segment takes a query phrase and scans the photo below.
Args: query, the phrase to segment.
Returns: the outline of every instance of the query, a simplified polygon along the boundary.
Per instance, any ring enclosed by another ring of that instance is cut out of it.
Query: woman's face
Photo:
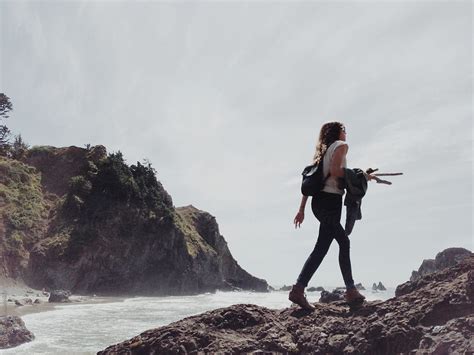
[[[341,127],[343,128],[340,131],[339,140],[344,141],[346,141],[346,131],[345,127]]]

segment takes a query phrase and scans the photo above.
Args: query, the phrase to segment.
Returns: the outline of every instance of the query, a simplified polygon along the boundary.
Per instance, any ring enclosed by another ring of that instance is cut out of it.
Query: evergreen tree
[[[7,155],[10,147],[9,145],[10,131],[6,125],[0,123],[0,155]],[[10,100],[10,98],[3,93],[0,93],[0,122],[5,119],[9,117],[8,113],[14,108]]]

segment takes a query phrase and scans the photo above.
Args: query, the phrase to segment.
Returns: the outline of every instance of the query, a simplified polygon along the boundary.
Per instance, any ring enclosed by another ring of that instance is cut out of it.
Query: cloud
[[[121,150],[130,163],[149,158],[177,206],[191,203],[215,215],[235,257],[243,267],[269,280],[290,281],[316,241],[317,224],[308,210],[304,228],[295,231],[292,221],[300,202],[301,170],[311,161],[320,125],[327,120],[342,120],[348,128],[349,166],[378,167],[385,171],[403,171],[406,176],[393,178],[394,186],[372,185],[364,204],[364,219],[355,231],[354,256],[363,270],[373,270],[372,256],[386,253],[374,240],[389,240],[394,264],[396,253],[407,247],[434,255],[443,244],[445,220],[456,220],[456,235],[448,243],[464,243],[472,228],[466,225],[472,209],[472,200],[456,204],[457,195],[472,191],[472,78],[471,3],[318,2],[280,3],[268,2],[200,2],[196,3],[132,2],[2,2],[1,85],[15,103],[10,126],[31,144],[71,145],[104,144],[111,151]],[[420,263],[422,254],[412,251],[405,270],[371,271],[376,278],[400,281]],[[340,280],[338,268],[329,266],[318,274],[319,280]],[[412,238],[406,232],[418,229],[419,236]],[[423,223],[409,219],[416,215]]]

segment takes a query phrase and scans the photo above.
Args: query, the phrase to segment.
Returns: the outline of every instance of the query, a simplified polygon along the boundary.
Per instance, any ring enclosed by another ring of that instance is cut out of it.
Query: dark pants
[[[344,229],[340,223],[342,207],[342,195],[334,194],[321,191],[312,198],[311,205],[313,213],[320,222],[319,234],[317,242],[312,252],[307,259],[297,280],[298,283],[306,287],[309,281],[321,263],[328,251],[334,238],[339,243],[339,264],[346,287],[350,288],[354,287],[354,282],[352,276],[350,257],[350,241],[346,234]]]

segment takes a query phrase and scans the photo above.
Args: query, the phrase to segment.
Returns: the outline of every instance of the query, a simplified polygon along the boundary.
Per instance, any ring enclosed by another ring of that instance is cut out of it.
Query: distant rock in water
[[[359,290],[366,290],[366,288],[360,283],[358,283],[354,286]]]
[[[289,286],[285,285],[283,286],[278,290],[281,291],[290,291],[292,288],[292,286]]]
[[[460,248],[452,247],[454,248],[449,248],[442,251],[436,255],[435,259],[425,259],[417,271],[413,271],[409,281],[415,281],[419,279],[424,276],[454,265],[465,258],[471,256],[472,252],[464,248]]]
[[[323,287],[319,286],[317,287],[310,287],[306,289],[309,292],[318,292],[325,291]]]
[[[341,301],[344,300],[345,290],[343,289],[336,289],[331,292],[326,291],[322,291],[320,297],[319,302],[324,303],[329,303],[337,301]]]
[[[223,353],[235,354],[239,353],[332,354],[387,354],[410,353],[425,354],[473,353],[472,339],[474,319],[473,313],[474,285],[474,257],[469,257],[452,267],[424,277],[412,284],[409,293],[384,301],[370,301],[358,310],[350,311],[342,300],[330,304],[314,303],[316,310],[312,312],[293,307],[277,310],[250,304],[239,304],[210,311],[174,322],[168,325],[149,330],[121,343],[110,346],[97,354],[132,354]]]
[[[5,218],[0,219],[0,260],[6,261],[0,271],[0,276],[24,281],[32,288],[68,289],[74,293],[112,295],[185,295],[222,290],[249,290],[268,293],[268,282],[251,275],[239,266],[230,251],[214,216],[191,205],[177,208],[173,205],[172,198],[157,179],[157,171],[146,163],[127,166],[120,152],[108,155],[104,146],[81,148],[72,146],[63,148],[41,146],[30,148],[22,161],[0,157],[0,168]]]
[[[33,340],[35,335],[27,329],[23,321],[20,317],[14,316],[0,316],[0,349],[4,349],[14,347]]]
[[[383,285],[381,281],[379,281],[378,285],[377,283],[373,283],[372,287],[372,291],[376,291],[374,292],[381,291],[386,291],[386,287]]]

